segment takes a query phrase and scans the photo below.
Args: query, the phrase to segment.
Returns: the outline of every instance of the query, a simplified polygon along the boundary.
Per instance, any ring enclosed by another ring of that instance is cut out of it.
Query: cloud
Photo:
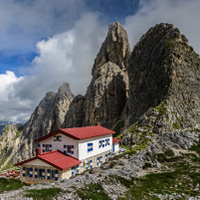
[[[7,72],[0,75],[0,114],[0,120],[21,121],[26,121],[29,117],[47,91],[57,91],[60,85],[64,82],[68,82],[74,94],[84,93],[91,79],[91,71],[94,60],[106,35],[108,24],[103,24],[100,19],[104,22],[102,13],[90,12],[86,12],[89,10],[82,0],[47,0],[23,1],[7,0],[7,4],[0,0],[0,18],[2,22],[0,25],[0,32],[2,36],[0,39],[1,44],[0,51],[6,50],[21,51],[33,50],[33,44],[37,52],[37,56],[33,60],[30,65],[20,69],[25,75],[18,78],[13,72]],[[130,42],[132,47],[138,42],[140,38],[150,27],[162,22],[173,23],[189,40],[189,44],[193,46],[196,52],[200,53],[200,42],[199,37],[200,33],[200,29],[198,25],[200,1],[196,0],[166,0],[162,1],[158,0],[140,0],[139,9],[134,15],[130,15],[126,17],[124,25],[127,30]],[[17,21],[11,23],[16,15]],[[40,39],[45,35],[47,39]],[[30,48],[30,42],[32,42],[32,46]],[[22,49],[18,48],[23,45]]]
[[[0,106],[0,120],[4,120],[9,119],[12,121],[16,121],[18,117],[15,115],[18,115],[17,113],[13,112],[13,106],[17,106],[17,109],[20,109],[21,114],[20,115],[23,115],[23,110],[26,106],[27,104],[22,103],[24,102],[17,101],[17,99],[13,98],[13,95],[15,92],[14,88],[16,84],[23,80],[23,77],[16,77],[16,75],[11,71],[6,71],[6,73],[4,74],[0,74]],[[21,111],[20,106],[22,109]]]
[[[84,1],[80,0],[50,0],[39,0],[29,1],[25,0],[21,1],[11,0],[4,1],[0,1],[0,35],[1,33],[0,42],[1,44],[0,49],[1,53],[8,54],[13,54],[21,52],[35,51],[35,43],[41,38],[50,36],[56,33],[64,32],[68,29],[72,28],[75,22],[82,14],[88,10],[87,6],[86,6]]]
[[[169,23],[174,24],[174,26],[178,28],[181,32],[183,34],[187,37],[189,41],[189,45],[193,46],[195,51],[200,54],[200,42],[199,38],[200,32],[199,21],[200,15],[199,11],[200,5],[200,0],[166,0],[162,1],[158,0],[141,0],[140,3],[140,10],[133,16],[127,16],[125,22],[125,28],[127,29],[130,41],[132,47],[137,43],[142,35],[146,33],[148,29],[156,24],[163,23]]]
[[[91,79],[91,69],[96,55],[106,35],[107,27],[104,26],[99,22],[97,13],[86,13],[82,15],[81,19],[76,21],[74,27],[65,32],[58,34],[56,34],[46,40],[41,40],[36,44],[38,56],[36,56],[29,67],[20,69],[23,71],[29,70],[25,73],[29,75],[27,75],[18,79],[12,84],[12,89],[7,87],[7,92],[10,97],[6,103],[4,103],[4,109],[12,110],[10,120],[20,121],[20,120],[24,121],[28,118],[40,101],[48,91],[57,91],[59,87],[63,82],[68,82],[71,86],[73,94],[84,93]],[[13,81],[16,77],[12,71],[11,75]],[[5,88],[1,90],[5,92]],[[17,103],[13,104],[14,100]]]

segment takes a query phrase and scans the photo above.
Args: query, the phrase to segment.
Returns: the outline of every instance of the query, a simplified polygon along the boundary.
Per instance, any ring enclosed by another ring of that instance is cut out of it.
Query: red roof
[[[72,167],[79,165],[82,162],[77,159],[63,153],[57,150],[54,151],[43,153],[27,160],[23,161],[19,163],[15,164],[15,166],[21,165],[23,164],[31,161],[37,159],[41,160],[50,165],[51,165],[56,168],[61,170],[65,170]]]
[[[115,132],[109,129],[103,127],[99,125],[95,126],[93,126],[83,127],[75,128],[59,129],[58,130],[48,134],[34,141],[37,142],[38,142],[48,138],[57,134],[57,133],[61,133],[72,138],[76,140],[82,140],[86,139],[93,138],[106,135],[114,134]]]
[[[122,141],[121,139],[113,138],[113,143],[118,143]]]

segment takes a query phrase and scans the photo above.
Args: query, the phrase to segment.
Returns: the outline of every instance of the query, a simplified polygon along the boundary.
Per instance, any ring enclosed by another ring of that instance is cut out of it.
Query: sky
[[[22,122],[26,122],[46,93],[50,91],[56,92],[62,83],[68,82],[74,95],[80,94],[84,95],[87,87],[91,80],[91,70],[96,56],[106,36],[109,24],[118,20],[124,26],[127,31],[131,48],[138,42],[141,36],[147,32],[149,28],[159,23],[171,23],[181,31],[188,39],[190,44],[199,55],[200,53],[200,28],[199,24],[200,14],[200,0],[97,0],[1,0],[0,3],[0,111],[0,121]]]

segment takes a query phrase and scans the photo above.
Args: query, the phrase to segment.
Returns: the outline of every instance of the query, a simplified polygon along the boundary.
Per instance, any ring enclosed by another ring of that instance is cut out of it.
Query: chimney
[[[41,155],[41,150],[42,149],[38,148],[36,150],[36,155]]]
[[[100,126],[99,121],[98,123],[97,121],[96,126]]]

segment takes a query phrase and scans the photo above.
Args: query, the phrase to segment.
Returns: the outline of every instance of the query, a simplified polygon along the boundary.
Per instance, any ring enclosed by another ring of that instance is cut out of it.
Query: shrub
[[[169,149],[168,149],[164,152],[165,154],[166,155],[170,157],[175,155],[174,154],[173,150]]]
[[[31,197],[35,200],[50,200],[54,197],[60,192],[63,191],[59,188],[48,188],[44,189],[40,189],[36,190],[38,189],[27,190],[25,196],[26,197]]]
[[[151,167],[151,164],[147,162],[146,162],[143,167],[143,169],[146,169]]]

